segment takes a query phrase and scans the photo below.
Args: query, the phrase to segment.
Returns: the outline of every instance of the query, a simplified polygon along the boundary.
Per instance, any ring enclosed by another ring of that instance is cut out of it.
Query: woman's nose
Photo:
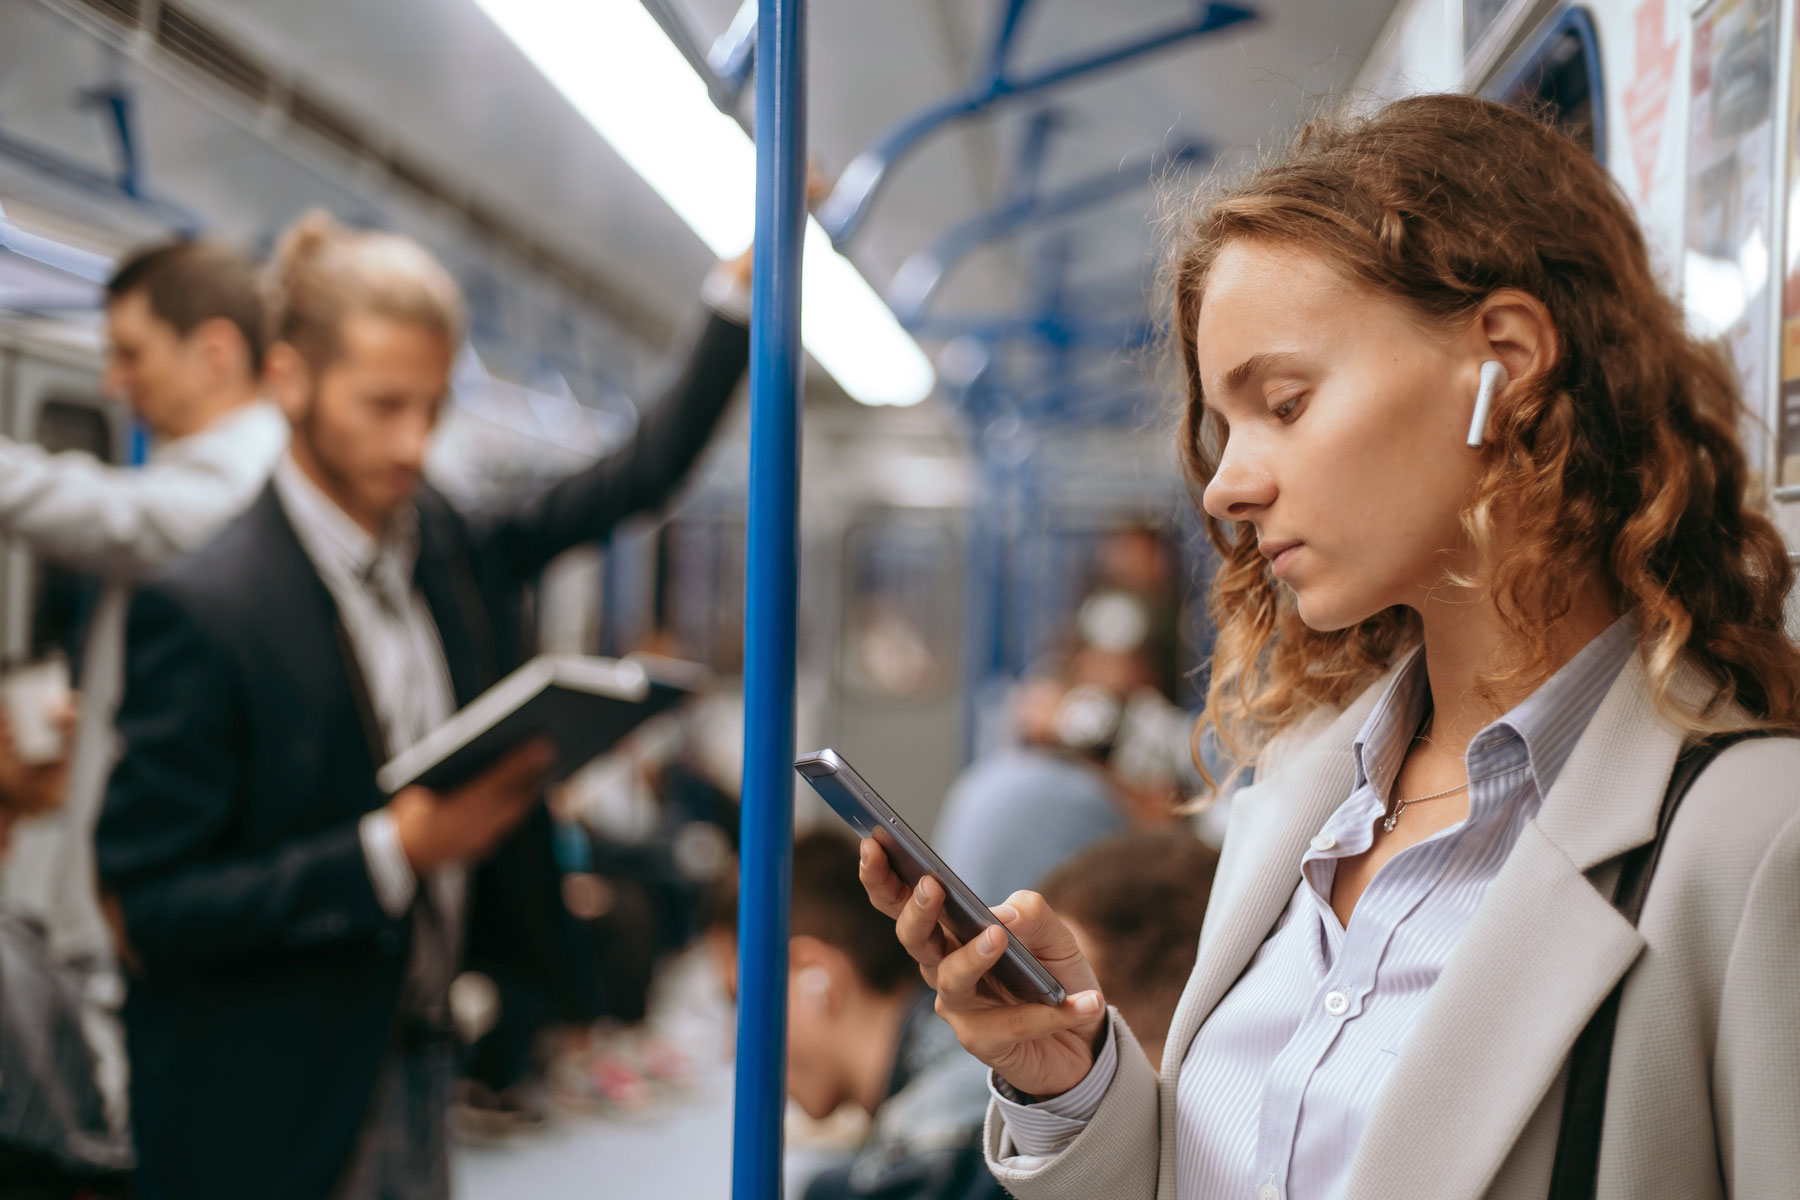
[[[1275,499],[1277,491],[1273,475],[1243,451],[1235,452],[1228,443],[1213,477],[1205,489],[1203,499],[1206,512],[1219,521],[1240,521],[1269,506]]]

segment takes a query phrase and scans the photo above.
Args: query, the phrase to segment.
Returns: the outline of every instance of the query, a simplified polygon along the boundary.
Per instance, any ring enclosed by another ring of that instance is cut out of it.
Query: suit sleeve
[[[1095,1112],[1064,1147],[1048,1155],[1030,1155],[1017,1146],[1008,1127],[1003,1106],[998,1099],[991,1101],[985,1131],[986,1158],[995,1178],[1016,1200],[1083,1200],[1103,1196],[1113,1200],[1152,1200],[1156,1193],[1160,1159],[1159,1088],[1157,1076],[1124,1020],[1112,1009],[1110,1039],[1116,1050],[1116,1070]]]
[[[516,578],[530,578],[555,556],[578,544],[602,539],[624,518],[660,507],[673,495],[707,443],[734,392],[748,362],[749,336],[746,326],[711,311],[671,383],[641,417],[631,441],[587,468],[549,488],[522,508],[477,531],[477,539],[492,547]]]
[[[298,949],[369,936],[391,923],[374,892],[355,819],[253,854],[234,847],[245,806],[248,733],[244,723],[245,685],[217,640],[179,598],[157,587],[135,597],[129,618],[125,693],[116,719],[124,751],[109,784],[95,840],[100,886],[118,902],[127,941],[142,970],[153,973],[276,955]]]
[[[1744,913],[1727,962],[1714,1063],[1714,1100],[1721,1164],[1730,1196],[1747,1198],[1790,1194],[1800,1173],[1800,1056],[1800,874],[1800,817],[1793,818],[1772,842],[1752,879]]]

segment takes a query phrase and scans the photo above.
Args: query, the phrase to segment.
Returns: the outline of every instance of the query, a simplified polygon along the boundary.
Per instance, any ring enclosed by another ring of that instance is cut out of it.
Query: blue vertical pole
[[[756,58],[757,213],[752,315],[750,472],[747,541],[745,660],[745,726],[739,919],[739,995],[733,1179],[733,1200],[780,1200],[782,1189],[782,1122],[784,1114],[788,916],[792,843],[800,380],[801,261],[805,224],[804,0],[759,0]]]

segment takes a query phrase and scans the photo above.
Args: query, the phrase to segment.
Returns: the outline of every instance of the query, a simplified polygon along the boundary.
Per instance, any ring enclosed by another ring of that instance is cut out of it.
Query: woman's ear
[[[1482,304],[1471,334],[1482,342],[1478,352],[1482,361],[1493,360],[1500,362],[1511,382],[1541,377],[1553,368],[1558,352],[1558,335],[1548,307],[1535,297],[1520,289],[1506,288],[1496,292]]]

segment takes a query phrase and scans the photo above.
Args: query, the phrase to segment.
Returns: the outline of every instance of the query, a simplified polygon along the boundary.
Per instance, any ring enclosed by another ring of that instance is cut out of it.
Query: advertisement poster
[[[1777,487],[1800,487],[1800,89],[1795,89],[1787,116],[1789,140],[1783,185],[1786,239],[1783,257],[1783,288],[1779,407],[1774,421],[1777,444]],[[1795,37],[1800,40],[1800,11],[1796,12]]]
[[[1745,399],[1756,419],[1747,419],[1743,435],[1752,470],[1752,491],[1761,491],[1769,438],[1763,419],[1776,385],[1769,355],[1770,288],[1774,253],[1773,212],[1777,41],[1775,0],[1716,0],[1695,13],[1692,52],[1689,161],[1683,292],[1690,321],[1698,332],[1723,339],[1738,370]]]

